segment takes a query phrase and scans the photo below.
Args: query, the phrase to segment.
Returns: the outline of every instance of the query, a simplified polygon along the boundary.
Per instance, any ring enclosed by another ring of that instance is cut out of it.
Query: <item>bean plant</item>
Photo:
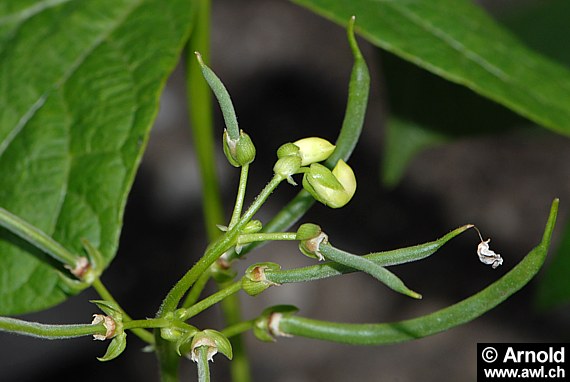
[[[349,324],[303,317],[295,306],[275,304],[260,312],[249,312],[243,318],[234,307],[238,295],[255,297],[270,288],[286,288],[289,283],[309,282],[361,271],[405,298],[422,299],[422,294],[409,288],[389,267],[428,258],[455,237],[471,229],[479,235],[471,254],[493,269],[503,265],[503,258],[490,247],[490,241],[472,224],[463,225],[430,242],[409,247],[360,255],[334,245],[336,237],[329,237],[317,222],[305,221],[304,214],[317,202],[341,213],[357,192],[358,173],[350,165],[350,156],[358,143],[364,123],[370,87],[368,68],[355,36],[355,30],[376,44],[440,72],[442,76],[463,83],[554,130],[568,132],[568,111],[550,114],[547,107],[556,108],[556,98],[526,98],[501,90],[509,80],[516,83],[520,78],[479,80],[467,72],[460,74],[453,55],[446,56],[449,40],[438,41],[436,54],[423,50],[420,43],[404,44],[394,32],[408,24],[409,32],[421,24],[415,16],[435,17],[431,12],[451,1],[409,3],[349,1],[300,0],[296,2],[347,25],[348,44],[353,60],[344,119],[334,143],[316,136],[283,143],[275,153],[275,162],[266,184],[253,198],[247,182],[260,146],[244,125],[240,128],[228,90],[208,64],[209,2],[177,0],[165,5],[160,0],[122,1],[119,5],[110,0],[97,2],[49,1],[7,2],[0,6],[0,65],[3,69],[0,120],[0,313],[11,316],[49,308],[91,287],[100,297],[92,301],[95,314],[81,323],[45,324],[0,316],[0,330],[47,339],[88,337],[107,342],[107,350],[97,360],[118,362],[132,335],[139,337],[156,356],[162,381],[179,381],[179,364],[183,358],[195,363],[199,381],[210,381],[209,363],[221,354],[230,360],[234,381],[250,380],[242,335],[249,331],[260,341],[273,342],[282,337],[303,337],[356,345],[378,346],[419,339],[465,324],[497,306],[526,285],[539,272],[548,251],[558,209],[558,199],[553,201],[542,239],[517,265],[481,291],[461,301],[427,315],[398,322]],[[116,253],[124,206],[157,109],[158,96],[167,74],[186,45],[191,117],[201,165],[209,243],[199,260],[175,282],[155,311],[143,317],[131,317],[100,279]],[[226,159],[240,174],[231,215],[221,222],[216,178],[211,170],[214,162],[209,97],[210,88],[219,104],[226,128],[214,134],[220,138]],[[247,261],[245,255],[275,241],[297,242],[299,256],[308,256],[315,264],[293,269],[282,268],[277,257],[250,264],[242,274],[234,271],[234,262]],[[257,213],[280,187],[293,187],[299,190],[296,196],[269,220],[262,222]],[[213,305],[233,301],[225,306],[228,319],[223,327],[197,326],[194,318]],[[65,20],[70,31],[46,32],[41,41],[34,37],[49,20]],[[473,21],[491,22],[461,1],[449,9],[475,15]],[[206,296],[205,286],[213,279],[219,289]],[[476,46],[483,58],[494,52]],[[48,55],[53,46],[58,48],[58,57]],[[548,62],[535,58],[538,63],[553,70]],[[153,27],[152,35],[137,30]],[[517,44],[510,52],[522,54]],[[491,63],[478,67],[490,71]],[[427,38],[438,37],[428,29]],[[497,35],[509,41],[497,28]]]

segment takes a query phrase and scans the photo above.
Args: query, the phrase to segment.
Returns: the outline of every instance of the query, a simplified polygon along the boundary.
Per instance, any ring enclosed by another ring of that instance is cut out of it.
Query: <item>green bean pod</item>
[[[474,295],[453,305],[424,316],[399,322],[367,324],[353,324],[329,322],[294,316],[282,316],[278,324],[279,331],[285,334],[350,344],[361,345],[376,345],[396,343],[421,338],[441,332],[468,322],[480,316],[501,303],[523,287],[537,274],[544,262],[550,245],[551,235],[555,224],[558,207],[558,199],[553,202],[542,241],[510,271],[498,280]]]
[[[340,158],[347,162],[359,139],[363,126],[368,100],[370,84],[370,78],[368,68],[356,41],[354,30],[355,19],[353,16],[348,23],[347,32],[349,42],[354,59],[349,85],[347,105],[341,129],[336,142],[336,147],[334,151],[324,164],[332,170]],[[298,221],[315,202],[314,198],[305,190],[301,190],[289,203],[264,226],[264,232],[272,232],[285,231]],[[239,255],[241,257],[262,243],[252,243],[243,247]],[[230,259],[236,259],[238,255],[234,252],[230,255]]]
[[[450,232],[439,239],[434,241],[410,247],[388,251],[372,253],[361,257],[370,261],[379,266],[390,266],[423,259],[433,254],[446,243],[450,240],[466,230],[472,227],[472,225],[465,225]],[[273,282],[281,284],[317,280],[321,279],[359,271],[353,267],[333,262],[327,262],[321,264],[293,269],[288,270],[270,271],[265,272],[267,279]]]

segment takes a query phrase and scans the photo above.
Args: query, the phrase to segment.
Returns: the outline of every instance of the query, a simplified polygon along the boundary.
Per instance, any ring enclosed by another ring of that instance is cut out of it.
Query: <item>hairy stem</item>
[[[208,361],[208,346],[201,346],[193,351],[197,352],[196,363],[197,361],[198,377],[198,382],[210,382],[210,373]]]
[[[130,330],[134,332],[137,328],[161,328],[170,326],[171,322],[165,319],[161,318],[154,318],[156,319],[133,320],[128,321],[123,323],[123,328]]]
[[[292,241],[297,240],[297,235],[293,232],[282,232],[266,233],[260,232],[262,233],[243,234],[238,237],[238,244],[244,244],[259,241]]]
[[[242,287],[241,280],[236,282],[235,282],[206,298],[186,309],[185,309],[178,314],[179,320],[186,320],[196,315],[206,309],[214,305],[228,297],[238,292]]]
[[[249,164],[241,166],[240,178],[239,182],[238,191],[234,208],[231,219],[229,224],[228,229],[232,229],[238,222],[242,212],[245,195],[247,183],[249,168]]]
[[[233,351],[233,356],[230,369],[230,372],[233,382],[248,382],[252,380],[249,362],[246,351],[245,345],[242,336],[236,334],[230,340]],[[227,325],[231,325],[242,320],[239,297],[236,293],[221,301],[221,306],[224,320]]]
[[[255,320],[247,320],[249,321],[244,321],[236,323],[227,327],[220,332],[226,337],[230,338],[237,335],[241,334],[247,331],[252,329],[255,322]]]
[[[160,317],[167,313],[175,310],[185,293],[208,268],[211,265],[227,250],[235,243],[240,231],[251,219],[283,179],[278,176],[274,176],[270,182],[265,187],[233,228],[227,232],[219,239],[210,245],[206,251],[205,255],[178,281],[165,298],[157,316]]]
[[[194,284],[188,293],[182,305],[183,308],[187,308],[191,306],[196,303],[205,287],[211,276],[211,272],[208,270],[202,274]]]

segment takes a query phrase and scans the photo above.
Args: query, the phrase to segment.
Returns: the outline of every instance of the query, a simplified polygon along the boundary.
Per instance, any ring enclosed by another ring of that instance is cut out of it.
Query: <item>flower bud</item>
[[[275,165],[273,169],[275,174],[288,181],[291,185],[296,185],[295,181],[293,180],[292,175],[296,174],[301,166],[302,161],[299,156],[290,155],[279,158]]]
[[[299,156],[300,154],[299,155],[300,148],[296,145],[292,143],[286,143],[284,144],[278,148],[277,153],[277,158],[281,158],[292,155],[293,156]]]
[[[344,161],[340,160],[332,171],[317,163],[311,164],[309,171],[304,174],[303,181],[303,187],[318,201],[332,208],[340,208],[347,204],[353,196],[356,190],[356,180],[352,170]]]
[[[266,270],[276,271],[281,269],[280,265],[273,263],[267,262],[265,263],[260,263],[254,264],[247,268],[245,275],[242,279],[242,287],[245,292],[250,295],[254,296],[259,294],[271,286],[279,285],[266,279],[265,274]]]
[[[314,137],[307,138],[301,139],[293,143],[295,146],[299,147],[298,156],[299,154],[302,160],[301,166],[305,166],[309,165],[313,163],[320,162],[326,160],[332,153],[335,150],[336,146],[332,144],[328,141],[322,138]]]
[[[223,136],[223,150],[229,162],[235,167],[240,167],[251,163],[255,159],[256,151],[255,147],[249,135],[240,130],[240,134],[238,140],[232,140],[225,129]]]

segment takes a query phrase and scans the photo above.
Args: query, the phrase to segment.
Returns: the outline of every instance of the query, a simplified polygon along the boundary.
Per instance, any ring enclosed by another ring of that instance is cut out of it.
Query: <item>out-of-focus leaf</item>
[[[190,0],[109,0],[87,1],[53,0],[48,1],[4,0],[0,5],[0,205],[45,232],[73,253],[84,256],[81,239],[86,239],[99,249],[107,265],[116,253],[126,199],[148,137],[149,130],[158,111],[159,96],[167,77],[174,67],[190,29]],[[4,230],[0,230],[0,314],[17,314],[44,309],[63,301],[67,296],[58,285],[57,269],[38,251]]]
[[[570,2],[566,0],[541,1],[525,7],[516,7],[513,11],[500,16],[500,21],[530,48],[534,49],[551,58],[568,66],[570,65],[570,39],[566,38],[570,35]]]
[[[439,145],[449,140],[444,134],[424,128],[418,124],[394,117],[390,117],[386,123],[386,133],[384,153],[382,167],[382,179],[385,185],[389,187],[397,186],[403,176],[408,165],[417,153],[425,149]]]

